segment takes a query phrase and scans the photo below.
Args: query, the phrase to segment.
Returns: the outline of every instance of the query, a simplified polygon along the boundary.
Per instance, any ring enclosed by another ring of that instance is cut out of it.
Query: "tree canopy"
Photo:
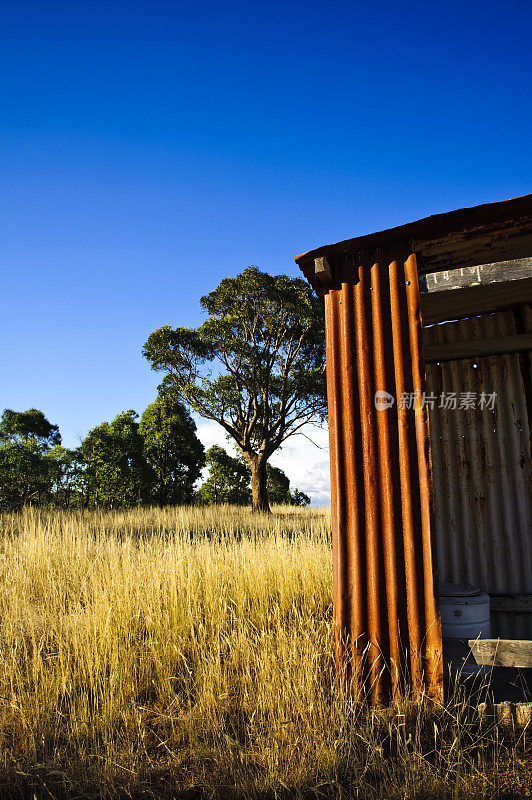
[[[196,426],[184,407],[172,394],[167,392],[158,396],[145,410],[139,423],[137,413],[131,410],[120,414],[110,423],[104,422],[90,431],[80,447],[80,459],[82,471],[81,483],[85,505],[101,505],[109,507],[125,507],[140,503],[165,505],[190,503],[194,501],[195,486],[204,464],[204,449],[196,434]]]
[[[17,412],[10,409],[4,409],[0,423],[0,442],[25,442],[32,441],[42,447],[47,448],[61,443],[61,438],[58,426],[50,423],[42,411],[33,408],[23,412]]]
[[[287,276],[271,276],[251,266],[235,278],[225,278],[216,289],[200,300],[209,317],[198,329],[164,326],[151,334],[142,350],[154,369],[165,374],[163,385],[174,390],[179,398],[197,413],[220,424],[235,441],[251,472],[253,508],[259,510],[269,510],[266,464],[272,454],[291,436],[297,433],[306,423],[323,421],[325,413],[325,347],[323,312],[321,304],[305,281]]]
[[[86,496],[86,505],[101,505],[105,507],[117,507],[130,506],[140,502],[145,488],[148,470],[143,452],[143,440],[139,432],[138,416],[134,410],[120,413],[111,423],[104,422],[92,429],[82,443],[80,449],[84,470],[84,481]]]
[[[251,503],[250,481],[251,473],[248,466],[241,460],[232,456],[223,448],[217,445],[213,445],[206,452],[206,462],[209,472],[208,478],[201,487],[199,492],[202,502],[209,504],[227,503],[237,505],[246,505]]]
[[[159,395],[155,401],[147,407],[141,418],[139,429],[144,445],[144,453],[150,473],[149,490],[150,499],[162,506],[169,504],[185,504],[192,503],[194,498],[194,486],[200,475],[205,462],[205,455],[203,446],[196,435],[196,425],[182,404],[171,393],[167,392]]]
[[[47,454],[52,464],[52,497],[55,505],[66,509],[73,503],[78,504],[83,494],[84,482],[84,474],[82,458],[79,449],[70,449],[57,445]]]
[[[27,503],[40,503],[51,493],[54,477],[54,462],[50,454],[54,447],[60,445],[61,439],[58,426],[49,422],[43,412],[33,408],[21,413],[5,408],[0,421],[0,507],[17,510]]]
[[[288,477],[281,468],[267,464],[267,488],[269,501],[274,504],[290,504],[290,481]]]
[[[287,504],[297,506],[305,506],[310,504],[310,498],[303,492],[296,488],[293,492],[290,489],[290,480],[283,470],[270,464],[267,464],[267,481],[268,495],[270,502],[279,505]]]

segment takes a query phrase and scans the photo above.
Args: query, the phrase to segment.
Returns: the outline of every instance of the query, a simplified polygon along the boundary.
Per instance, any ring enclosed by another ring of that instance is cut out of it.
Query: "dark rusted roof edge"
[[[314,259],[321,256],[333,259],[340,255],[381,249],[386,251],[393,247],[415,251],[423,250],[423,241],[449,237],[471,230],[471,240],[483,235],[483,229],[495,224],[504,227],[512,228],[517,221],[530,219],[532,226],[532,193],[521,197],[476,206],[433,215],[399,226],[318,247],[295,257],[295,261],[305,274],[307,278],[318,291],[321,287],[314,275]]]

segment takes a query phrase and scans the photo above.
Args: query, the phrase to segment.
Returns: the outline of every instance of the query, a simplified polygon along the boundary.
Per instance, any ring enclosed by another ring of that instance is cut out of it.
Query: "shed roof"
[[[419,273],[423,274],[459,267],[466,267],[532,256],[532,193],[514,199],[467,208],[430,216],[401,226],[319,247],[295,257],[295,261],[318,293],[323,294],[323,287],[315,272],[315,258],[325,257],[331,266],[337,280],[347,279],[355,266],[388,257],[396,259],[416,252]]]

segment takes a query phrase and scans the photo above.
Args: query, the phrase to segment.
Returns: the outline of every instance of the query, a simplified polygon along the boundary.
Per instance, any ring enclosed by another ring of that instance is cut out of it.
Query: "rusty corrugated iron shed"
[[[434,216],[407,225],[322,247],[297,257],[296,262],[325,302],[333,542],[334,598],[338,666],[342,673],[353,668],[359,691],[377,705],[406,689],[442,698],[442,644],[437,598],[434,535],[431,530],[431,484],[429,430],[423,399],[425,380],[419,275],[460,266],[470,266],[532,255],[532,194],[522,198]],[[483,287],[470,300],[484,311],[496,306],[502,290]],[[432,321],[451,317],[438,317],[438,306],[444,307],[451,292],[430,299]],[[403,394],[414,397],[413,408],[403,407],[398,400]],[[529,293],[530,280],[518,282]]]

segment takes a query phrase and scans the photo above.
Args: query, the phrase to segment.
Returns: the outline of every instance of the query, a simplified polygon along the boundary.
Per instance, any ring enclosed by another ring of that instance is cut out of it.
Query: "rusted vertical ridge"
[[[395,411],[390,408],[378,407],[376,411],[376,423],[378,446],[379,472],[379,484],[386,593],[388,624],[392,697],[398,696],[401,666],[400,621],[398,595],[398,567],[395,540],[396,524],[394,502],[394,488],[390,466],[392,461],[390,435],[390,418]],[[372,303],[372,314],[375,392],[384,392],[390,395],[392,387],[388,385],[386,365],[391,354],[385,352],[384,319],[385,314],[382,294],[380,265],[376,262],[371,269]]]
[[[464,582],[464,577],[461,573],[464,566],[461,553],[462,533],[465,526],[462,518],[463,512],[463,504],[461,500],[461,492],[456,490],[455,482],[450,476],[460,463],[459,442],[461,433],[457,425],[458,418],[453,414],[447,415],[445,432],[447,446],[445,450],[446,458],[444,463],[447,476],[445,480],[445,491],[449,504],[450,515],[444,522],[449,540],[450,552],[450,561],[453,575],[452,582]],[[456,370],[456,362],[449,362],[442,365],[442,389],[445,395],[454,390],[459,390],[459,376]],[[439,335],[445,342],[446,338],[444,326],[437,326]]]
[[[437,545],[437,559],[441,580],[443,575],[448,574],[452,556],[450,545],[452,529],[451,523],[452,515],[450,507],[451,499],[448,493],[443,493],[438,502],[433,504],[433,532]],[[447,470],[446,451],[441,440],[446,433],[446,426],[442,429],[442,422],[437,405],[428,407],[430,436],[432,457],[432,471],[434,487],[434,498],[436,494],[434,476],[439,476],[443,470]],[[427,390],[436,395],[438,404],[443,393],[441,364],[429,363],[426,367],[426,380]],[[430,336],[438,340],[440,332],[430,330]],[[439,547],[443,537],[444,547]],[[442,530],[446,531],[444,536],[440,535]]]
[[[383,631],[381,616],[381,582],[379,558],[379,514],[376,477],[378,468],[376,454],[374,393],[373,388],[373,367],[371,355],[371,304],[369,286],[366,277],[366,268],[360,267],[354,293],[355,301],[356,353],[361,425],[362,450],[364,477],[367,592],[368,644],[368,661],[370,684],[369,691],[372,702],[377,705],[383,703],[383,659],[382,655]]]
[[[341,679],[349,677],[344,673],[348,664],[346,635],[350,627],[349,588],[347,581],[346,568],[347,555],[346,550],[347,533],[346,528],[343,465],[342,403],[340,354],[338,320],[338,292],[330,291],[325,297],[326,345],[326,368],[329,426],[331,487],[331,513],[333,556],[333,588],[335,635],[335,652],[337,672]]]
[[[414,515],[413,509],[411,469],[409,443],[409,428],[408,409],[401,402],[401,398],[406,393],[407,387],[405,371],[405,354],[403,350],[402,323],[404,315],[401,310],[401,294],[399,281],[403,279],[403,269],[399,270],[397,261],[392,261],[389,267],[390,297],[397,411],[398,417],[398,432],[399,466],[401,485],[402,514],[407,614],[411,678],[413,691],[417,694],[421,689],[421,625],[419,615],[419,603],[416,562]]]
[[[422,357],[422,330],[417,265],[415,254],[411,254],[405,264],[406,292],[410,340],[412,379],[415,398],[415,424],[419,477],[419,489],[421,508],[421,531],[422,537],[426,651],[426,673],[425,678],[429,695],[437,699],[443,700],[443,671],[441,626],[436,594],[430,514],[431,497],[430,474],[429,469],[430,447],[427,416],[423,401],[424,379],[424,369]]]
[[[347,536],[346,549],[348,562],[347,572],[350,600],[350,621],[351,653],[355,670],[360,670],[362,654],[366,643],[367,623],[363,599],[365,592],[364,562],[365,558],[364,533],[364,499],[362,491],[359,491],[360,475],[362,466],[360,456],[360,416],[355,347],[354,342],[354,298],[352,285],[344,283],[341,288],[340,323],[340,361],[342,373],[342,409],[344,457],[344,473],[342,479],[345,487],[346,509],[346,528]]]
[[[463,409],[457,411],[467,435],[461,439],[465,457],[464,462],[457,465],[459,473],[463,474],[468,490],[467,495],[461,491],[462,513],[464,520],[462,542],[467,538],[471,547],[480,554],[475,561],[475,574],[467,581],[480,588],[487,586],[487,562],[484,541],[485,532],[489,525],[486,517],[490,520],[496,518],[496,510],[494,506],[492,494],[484,491],[486,478],[490,473],[490,465],[489,426],[493,427],[492,421],[478,406],[467,410]],[[476,369],[471,368],[461,371],[462,378],[457,381],[460,391],[477,392],[486,372],[486,359],[478,359]],[[483,320],[479,316],[466,320],[460,331],[465,340],[483,338]],[[512,540],[505,550],[505,558],[508,562],[512,573],[516,574],[519,568],[519,549]],[[464,557],[465,547],[460,546],[460,558],[463,570],[468,568],[468,559]],[[470,525],[470,510],[473,506],[478,523]],[[516,506],[506,494],[504,508]],[[471,431],[475,431],[473,448],[470,439]],[[462,473],[462,464],[467,465],[467,474]],[[438,562],[438,571],[441,577],[443,571]],[[514,526],[510,523],[509,532],[515,530]],[[515,333],[514,325],[509,333]]]

